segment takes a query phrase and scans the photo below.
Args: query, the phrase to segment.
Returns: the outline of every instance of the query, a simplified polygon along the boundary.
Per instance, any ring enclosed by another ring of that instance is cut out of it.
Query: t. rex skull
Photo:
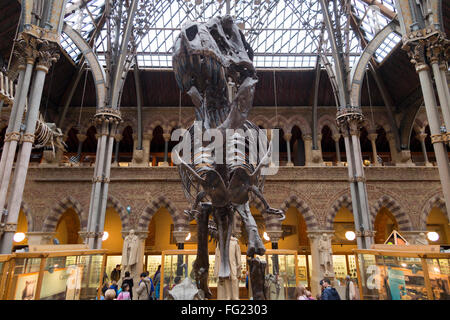
[[[181,90],[189,93],[197,108],[196,115],[198,120],[203,120],[209,123],[210,127],[216,127],[224,122],[230,112],[233,99],[238,99],[239,92],[245,92],[246,96],[251,95],[251,99],[239,98],[245,102],[246,106],[239,105],[239,109],[250,109],[253,98],[253,90],[244,90],[243,85],[253,89],[257,81],[255,68],[252,63],[253,57],[253,51],[245,39],[241,31],[234,22],[230,15],[222,17],[215,17],[204,23],[190,21],[184,24],[178,37],[175,42],[173,50],[173,66],[176,79]]]

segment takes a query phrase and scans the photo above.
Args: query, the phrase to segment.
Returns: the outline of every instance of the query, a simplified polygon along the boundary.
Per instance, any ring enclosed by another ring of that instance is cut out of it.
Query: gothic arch
[[[380,199],[379,198],[371,208],[370,213],[370,217],[371,221],[370,222],[372,226],[374,225],[376,216],[381,208],[384,207],[390,211],[395,218],[398,224],[399,231],[409,231],[413,229],[412,223],[410,218],[404,211],[395,199],[387,195],[383,195]]]
[[[307,228],[307,230],[313,230],[318,229],[319,224],[313,212],[310,207],[304,200],[300,199],[295,195],[291,195],[289,198],[284,201],[280,208],[283,212],[286,212],[289,208],[290,207],[295,207],[303,217],[305,221]]]
[[[86,215],[83,214],[83,209],[79,201],[70,196],[68,196],[61,200],[52,208],[50,212],[45,219],[44,222],[42,232],[54,232],[60,219],[62,215],[67,209],[72,208],[77,213],[80,223],[80,227],[83,231],[87,226],[87,218],[82,218]]]
[[[122,226],[122,231],[125,231],[131,229],[131,226],[128,214],[124,207],[123,206],[118,199],[111,195],[108,195],[107,206],[107,207],[111,207],[115,209],[118,214],[119,214]]]
[[[336,125],[336,121],[332,116],[328,114],[323,114],[318,121],[318,131],[320,135],[320,133],[324,126],[328,126],[332,132],[333,136],[335,134],[339,134],[339,130]]]
[[[432,197],[427,201],[426,202],[420,214],[419,221],[419,226],[418,226],[420,230],[426,230],[427,220],[428,216],[431,211],[433,207],[438,207],[447,217],[447,211],[444,199],[442,195],[443,194],[437,194]]]
[[[143,231],[147,231],[149,224],[151,220],[154,215],[160,208],[165,207],[169,212],[173,221],[175,228],[177,228],[180,226],[184,226],[188,224],[187,218],[182,215],[177,213],[176,207],[174,206],[170,200],[168,200],[163,196],[159,196],[151,202],[149,206],[148,205],[139,219],[138,226],[138,230]]]
[[[347,207],[352,213],[352,203],[351,196],[348,194],[344,194],[335,201],[332,206],[326,218],[325,225],[325,229],[329,230],[333,229],[334,221],[335,217],[337,213],[342,207]]]
[[[287,126],[287,133],[290,133],[293,127],[297,125],[300,129],[303,135],[308,135],[312,134],[311,128],[309,123],[303,116],[296,114],[298,115],[292,116],[294,117],[289,118]]]

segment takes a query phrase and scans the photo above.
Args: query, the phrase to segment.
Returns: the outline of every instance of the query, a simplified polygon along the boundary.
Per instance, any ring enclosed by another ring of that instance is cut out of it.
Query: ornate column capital
[[[304,141],[312,141],[312,135],[310,134],[303,134],[302,137]]]
[[[423,132],[418,134],[417,133],[416,137],[420,142],[424,142],[426,138],[428,135],[427,133]]]
[[[170,133],[163,133],[163,137],[165,142],[166,142],[170,141],[171,135]]]
[[[285,133],[284,135],[284,139],[288,142],[291,140],[292,136],[292,134],[290,133]]]
[[[120,142],[123,138],[123,135],[121,134],[116,134],[115,133],[114,138],[116,141],[116,142]]]
[[[175,239],[177,244],[180,243],[184,243],[187,236],[188,236],[189,232],[189,230],[184,230],[178,229],[180,230],[174,230],[173,233]]]
[[[395,136],[393,132],[390,131],[386,133],[386,136],[387,140],[391,142],[395,141]]]
[[[144,231],[140,230],[128,229],[130,230],[121,231],[122,238],[125,239],[126,236],[128,236],[131,230],[134,230],[135,235],[141,240],[145,240],[146,239],[148,235],[148,231]]]
[[[312,240],[314,240],[318,239],[324,234],[326,234],[328,236],[334,236],[335,232],[336,231],[332,230],[326,229],[328,230],[315,230],[307,231],[307,237]]]
[[[39,47],[37,65],[36,69],[41,70],[47,73],[51,66],[58,60],[60,56],[59,53],[59,49],[56,43],[50,42],[46,40],[40,40],[39,38]]]
[[[336,133],[335,135],[334,133],[332,137],[335,142],[339,142],[341,135],[340,133]]]
[[[275,243],[277,243],[282,236],[283,234],[283,230],[266,230],[266,232],[270,239],[270,242]]]
[[[376,133],[369,133],[368,135],[368,139],[371,141],[375,142],[378,136],[378,134]]]
[[[82,143],[83,142],[86,140],[87,136],[88,135],[82,134],[78,133],[80,134],[76,134],[78,141]]]

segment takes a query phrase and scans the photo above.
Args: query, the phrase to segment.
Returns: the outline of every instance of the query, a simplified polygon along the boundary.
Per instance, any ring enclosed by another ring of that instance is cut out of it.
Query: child
[[[129,289],[130,289],[129,285],[126,283],[122,285],[122,290],[119,295],[117,299],[118,300],[131,300]]]

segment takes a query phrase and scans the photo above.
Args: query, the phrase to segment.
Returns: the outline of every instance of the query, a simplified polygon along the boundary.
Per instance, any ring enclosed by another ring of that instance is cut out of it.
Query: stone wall
[[[305,219],[309,231],[333,229],[333,220],[338,210],[343,206],[351,208],[351,199],[347,171],[347,167],[280,167],[276,175],[267,177],[264,189],[265,196],[272,207],[285,209],[295,206]],[[109,206],[113,206],[121,217],[123,231],[131,229],[147,231],[152,216],[160,207],[166,207],[171,215],[176,227],[184,227],[188,222],[183,212],[189,205],[185,198],[176,167],[113,167],[111,171],[111,181],[109,191]],[[439,206],[445,212],[442,199],[442,192],[437,167],[365,167],[372,224],[377,213],[383,206],[390,210],[398,222],[400,231],[424,230],[426,217],[433,206]],[[93,167],[58,167],[52,168],[30,167],[24,192],[23,205],[27,210],[27,217],[34,232],[54,232],[60,216],[67,208],[72,207],[79,215],[82,229],[86,229],[92,183]],[[267,229],[277,229],[280,222],[273,218],[264,215]],[[258,201],[252,200],[251,204],[257,208],[263,207]],[[126,206],[131,206],[131,214],[126,211]]]

